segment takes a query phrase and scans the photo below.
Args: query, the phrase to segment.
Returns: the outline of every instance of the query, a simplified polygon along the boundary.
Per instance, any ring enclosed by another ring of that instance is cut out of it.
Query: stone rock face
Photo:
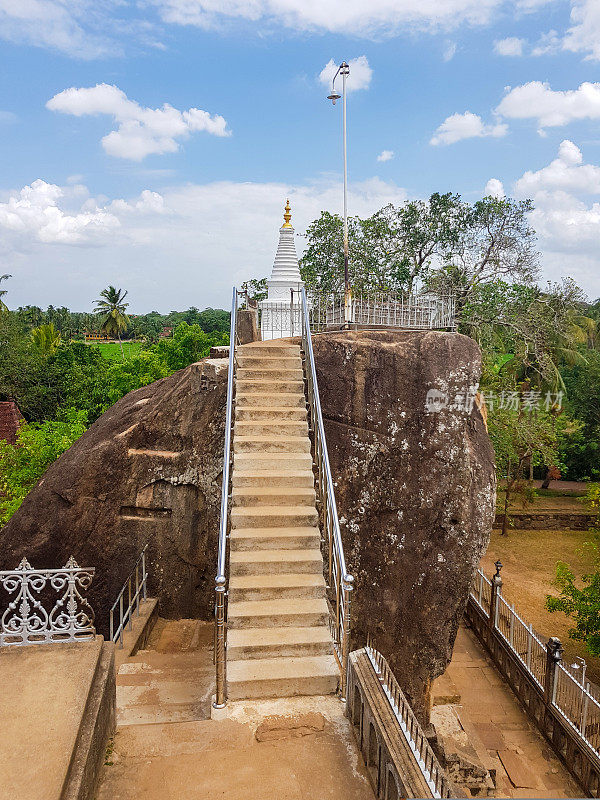
[[[97,630],[107,634],[109,609],[144,545],[149,543],[149,593],[160,598],[160,614],[169,617],[210,617],[213,594],[219,521],[227,370],[227,359],[201,361],[167,378],[128,394],[99,418],[81,438],[52,465],[9,522],[0,532],[0,569],[13,569],[25,556],[35,568],[61,567],[72,553],[80,565],[97,567],[89,597],[96,614]]]
[[[313,338],[323,415],[348,567],[355,576],[352,647],[360,646],[370,632],[422,720],[428,717],[430,682],[446,670],[475,568],[487,546],[495,508],[495,477],[493,452],[481,413],[473,401],[480,374],[480,354],[477,345],[469,338],[448,332],[334,332]]]

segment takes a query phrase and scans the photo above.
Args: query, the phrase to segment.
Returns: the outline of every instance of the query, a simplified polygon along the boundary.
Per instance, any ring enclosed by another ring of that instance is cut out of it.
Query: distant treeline
[[[226,310],[209,308],[202,311],[195,307],[191,307],[185,311],[172,311],[168,314],[160,314],[157,310],[143,315],[129,314],[130,325],[122,335],[122,340],[144,338],[151,342],[157,341],[164,327],[171,327],[175,330],[183,321],[191,326],[196,324],[206,333],[229,333],[230,315]],[[63,340],[76,339],[84,340],[86,333],[98,332],[100,325],[100,315],[86,312],[74,312],[65,307],[55,307],[51,305],[45,310],[39,307],[28,305],[11,312],[16,317],[25,330],[32,330],[46,324],[53,324]]]

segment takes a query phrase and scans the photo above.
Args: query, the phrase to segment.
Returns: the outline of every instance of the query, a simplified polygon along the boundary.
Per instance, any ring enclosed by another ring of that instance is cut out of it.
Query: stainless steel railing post
[[[346,702],[348,667],[348,663],[350,648],[351,618],[351,600],[354,583],[354,579],[352,575],[346,574],[343,577],[343,621],[341,679],[340,692],[342,701]]]
[[[226,704],[226,672],[225,625],[225,607],[226,579],[222,576],[216,577],[215,590],[216,632],[215,654],[216,668],[216,696],[214,706],[216,708],[223,708]]]
[[[143,597],[145,601],[147,598],[147,582],[146,559],[146,547],[143,548],[142,555],[142,562],[143,584]]]

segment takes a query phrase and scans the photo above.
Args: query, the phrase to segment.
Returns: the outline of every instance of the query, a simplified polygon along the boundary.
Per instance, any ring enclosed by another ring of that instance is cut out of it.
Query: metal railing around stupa
[[[350,615],[351,601],[354,579],[347,571],[334,490],[319,395],[319,391],[311,337],[312,325],[306,293],[302,287],[301,296],[302,347],[307,385],[307,396],[310,419],[310,426],[313,433],[313,457],[317,472],[317,491],[320,502],[327,588],[330,613],[330,629],[333,637],[335,653],[341,670],[340,694],[342,698],[346,696],[348,661],[350,646]]]
[[[360,291],[353,289],[349,310],[349,320],[345,315],[345,296],[343,292],[322,293],[311,291],[307,293],[312,332],[317,332],[341,326],[347,322],[359,328],[395,328],[407,330],[454,330],[456,326],[456,304],[454,294],[442,295],[429,292],[407,294],[390,292]]]

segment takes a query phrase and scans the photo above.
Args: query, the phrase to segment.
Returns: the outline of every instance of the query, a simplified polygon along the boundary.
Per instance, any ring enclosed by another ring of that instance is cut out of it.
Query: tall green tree
[[[374,226],[373,235],[369,238],[380,241],[382,249],[382,260],[387,260],[395,278],[407,292],[413,292],[418,282],[426,278],[431,267],[458,244],[467,208],[456,193],[433,193],[428,200],[411,200],[397,207],[390,204],[374,214],[371,220]]]
[[[121,332],[125,331],[129,325],[129,319],[126,312],[129,303],[123,302],[129,292],[110,286],[100,292],[100,298],[96,301],[95,312],[101,314],[101,330],[105,332],[112,337],[117,337],[120,345],[122,356],[124,362],[124,353],[121,338]]]
[[[529,224],[528,218],[534,206],[530,200],[519,201],[509,198],[485,197],[472,205],[462,204],[455,224],[459,235],[449,241],[442,259],[444,264],[430,279],[431,288],[448,288],[456,292],[458,312],[470,300],[480,285],[499,280],[530,285],[534,283],[539,274],[539,254],[536,249],[536,234]]]
[[[506,535],[509,527],[510,511],[510,503],[515,494],[519,493],[526,498],[528,483],[525,476],[525,471],[530,462],[541,464],[555,463],[557,452],[557,443],[555,430],[549,415],[543,412],[539,413],[519,407],[497,407],[490,410],[488,418],[488,429],[494,447],[498,480],[503,482],[504,490],[504,518],[501,534]]]
[[[60,332],[55,328],[53,323],[47,323],[33,329],[31,333],[31,338],[34,345],[40,352],[49,355],[55,352],[61,340]]]

